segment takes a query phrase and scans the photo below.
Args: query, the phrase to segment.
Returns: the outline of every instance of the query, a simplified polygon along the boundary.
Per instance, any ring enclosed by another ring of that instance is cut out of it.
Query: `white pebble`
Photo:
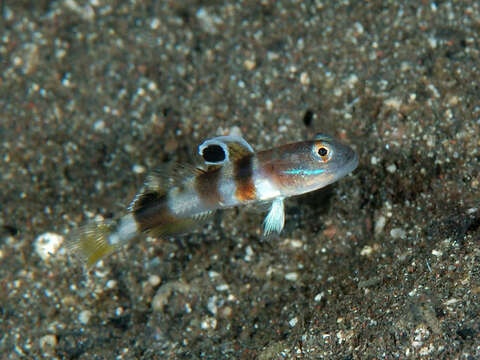
[[[99,120],[95,122],[93,126],[94,127],[94,131],[98,131],[99,132],[104,130],[106,126],[105,121],[101,120]]]
[[[326,293],[322,292],[320,293],[319,293],[314,297],[314,301],[318,302],[322,300],[324,298],[325,294]]]
[[[390,231],[390,234],[394,239],[403,238],[401,239],[405,238],[406,234],[405,230],[404,230],[400,228],[395,228]]]
[[[446,307],[447,306],[453,305],[459,302],[461,300],[459,300],[455,298],[451,298],[451,299],[447,300],[443,303]]]
[[[58,343],[56,335],[50,334],[48,335],[46,335],[40,338],[39,342],[40,346],[40,348],[44,351],[51,349],[52,350],[56,347],[57,343]]]
[[[151,286],[158,286],[161,282],[161,278],[157,275],[150,275],[148,281],[149,282]]]
[[[150,22],[150,28],[153,30],[157,30],[159,28],[161,23],[159,19],[157,18],[153,18]]]
[[[229,134],[230,136],[234,136],[243,137],[243,135],[241,130],[238,126],[234,126],[229,129]]]
[[[386,220],[385,216],[379,216],[375,223],[374,230],[375,235],[378,235],[382,233],[386,224]]]
[[[13,63],[15,67],[19,67],[19,66],[23,65],[23,61],[22,58],[17,56],[18,57],[14,57],[13,62]]]
[[[362,34],[364,33],[364,29],[363,25],[359,22],[355,22],[354,25],[355,30],[358,34]]]
[[[108,289],[112,289],[116,287],[117,283],[117,281],[115,280],[108,280],[106,283],[106,288]]]
[[[248,245],[245,250],[245,254],[246,253],[244,257],[244,260],[248,262],[253,259],[252,258],[254,253],[252,247]]]
[[[390,98],[384,101],[384,104],[388,107],[395,109],[395,110],[399,110],[402,104],[402,102],[399,98],[393,97],[394,98]]]
[[[244,66],[247,70],[251,71],[252,70],[256,67],[256,64],[254,60],[248,59],[244,61]]]
[[[372,246],[368,246],[368,245],[363,247],[360,253],[361,256],[369,256],[374,252],[374,248]]]
[[[133,172],[137,174],[141,174],[145,173],[146,169],[145,167],[141,165],[135,164],[132,169]]]
[[[433,249],[432,251],[432,255],[436,256],[437,257],[441,257],[443,254],[443,252],[438,250]]]
[[[220,277],[220,274],[218,272],[214,271],[210,271],[209,270],[208,275],[211,279]]]
[[[211,34],[216,34],[218,31],[217,27],[216,27],[218,23],[222,23],[219,17],[211,14],[204,8],[200,8],[196,13],[196,17],[199,23],[203,30]]]
[[[301,240],[293,239],[288,242],[289,244],[292,248],[300,248],[304,245],[303,244]]]
[[[221,284],[217,286],[216,285],[216,290],[219,291],[227,291],[229,288],[230,287],[226,284]]]
[[[158,86],[157,85],[154,81],[150,81],[147,85],[148,90],[150,91],[154,91],[158,90]]]
[[[300,83],[305,86],[310,84],[310,78],[308,73],[306,72],[302,72],[300,76]]]
[[[91,311],[87,310],[84,310],[80,312],[78,319],[79,320],[81,324],[85,325],[88,324],[89,321],[92,315]]]
[[[273,108],[273,102],[271,100],[267,98],[265,102],[266,109],[269,111],[271,111]]]
[[[83,18],[83,20],[90,21],[92,21],[95,17],[95,12],[92,7],[88,4],[81,6],[74,0],[65,0],[64,5],[68,8]]]
[[[215,329],[217,325],[217,321],[215,318],[211,317],[206,317],[201,323],[200,327],[204,330],[211,329]]]
[[[392,165],[387,166],[387,168],[386,168],[388,172],[393,174],[394,173],[396,172],[397,168],[395,164],[390,164]]]
[[[218,310],[217,304],[217,300],[218,300],[217,296],[213,296],[208,299],[207,308],[213,315],[216,315]]]
[[[289,281],[297,281],[299,276],[298,273],[294,272],[290,272],[285,275],[285,279]]]
[[[358,75],[352,74],[347,78],[347,86],[352,89],[359,80],[357,76]]]
[[[54,233],[47,232],[47,233],[42,234],[35,239],[34,247],[37,254],[45,261],[50,257],[57,252],[57,251],[61,246],[65,238],[61,235]]]
[[[298,322],[298,319],[299,318],[295,317],[291,319],[290,318],[289,323],[290,327],[294,327]]]

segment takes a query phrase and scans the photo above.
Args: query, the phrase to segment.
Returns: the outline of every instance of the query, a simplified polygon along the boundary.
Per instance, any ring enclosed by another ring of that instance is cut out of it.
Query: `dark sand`
[[[50,1],[2,0],[0,48],[0,358],[117,359],[255,359],[348,359],[417,358],[472,359],[480,357],[480,172],[480,2],[313,1],[248,1],[227,5],[220,1]],[[359,151],[360,165],[354,173],[329,188],[287,201],[286,227],[281,236],[261,239],[262,215],[239,209],[221,212],[194,234],[173,239],[139,238],[88,273],[59,246],[70,231],[96,216],[121,217],[149,170],[166,163],[185,162],[203,139],[239,130],[257,150],[307,138],[320,131],[339,137]],[[42,250],[40,234],[54,233],[61,237],[46,236],[51,254]]]

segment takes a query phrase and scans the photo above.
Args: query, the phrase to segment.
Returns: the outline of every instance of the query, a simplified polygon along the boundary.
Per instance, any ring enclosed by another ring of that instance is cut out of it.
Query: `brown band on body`
[[[218,204],[222,202],[222,197],[219,191],[219,182],[222,174],[221,167],[211,166],[207,171],[203,172],[196,176],[195,181],[195,188],[199,197],[205,204],[212,205]]]
[[[244,156],[244,157],[235,162],[234,163],[234,179],[236,186],[236,190],[235,195],[237,199],[241,202],[252,200],[256,199],[256,191],[255,186],[253,180],[253,156]]]
[[[144,192],[138,196],[132,207],[132,213],[141,231],[148,231],[153,229],[162,227],[176,221],[178,219],[171,212],[168,207],[167,199],[167,195],[156,192]]]

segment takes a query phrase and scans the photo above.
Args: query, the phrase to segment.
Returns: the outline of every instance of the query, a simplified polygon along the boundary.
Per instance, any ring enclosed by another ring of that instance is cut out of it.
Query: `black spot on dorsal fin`
[[[227,155],[223,147],[214,143],[203,148],[201,155],[204,161],[208,163],[214,164],[218,163],[220,164],[224,162],[227,157]]]
[[[220,166],[229,161],[234,162],[254,153],[253,149],[243,138],[236,136],[220,136],[204,141],[199,147],[198,152],[205,164],[212,166]]]

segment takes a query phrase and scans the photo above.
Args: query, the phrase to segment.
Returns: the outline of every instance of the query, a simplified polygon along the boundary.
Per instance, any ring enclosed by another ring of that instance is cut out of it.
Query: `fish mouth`
[[[346,172],[349,173],[356,169],[359,163],[359,159],[358,155],[353,149],[349,148],[349,156],[347,161],[345,165]]]
[[[356,169],[359,163],[359,158],[356,152],[351,148],[349,146],[343,145],[341,149],[341,155],[337,151],[337,156],[339,156],[341,160],[339,161],[337,166],[335,167],[334,172],[336,174],[335,179],[338,179],[343,177],[349,173]]]

